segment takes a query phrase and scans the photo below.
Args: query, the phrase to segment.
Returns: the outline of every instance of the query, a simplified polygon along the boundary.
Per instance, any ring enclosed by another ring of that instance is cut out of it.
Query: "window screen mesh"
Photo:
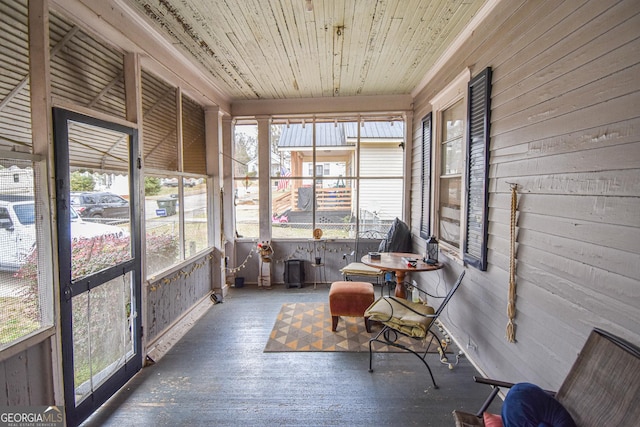
[[[53,324],[53,306],[51,280],[47,276],[50,270],[47,265],[51,257],[46,244],[39,244],[46,241],[45,229],[42,222],[49,217],[43,204],[36,205],[34,190],[40,165],[28,161],[2,158],[0,162],[0,348],[5,346],[33,332]]]

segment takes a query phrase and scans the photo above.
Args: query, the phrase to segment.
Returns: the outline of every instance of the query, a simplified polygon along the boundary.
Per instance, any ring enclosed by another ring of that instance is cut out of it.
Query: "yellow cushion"
[[[381,275],[381,270],[373,267],[368,266],[362,263],[352,262],[340,270],[342,274],[347,275],[373,276]]]
[[[393,297],[383,297],[375,301],[365,312],[365,316],[369,316],[369,320],[378,321],[399,331],[406,335],[417,338],[424,338],[433,320],[433,316],[427,317],[436,313],[432,307]]]

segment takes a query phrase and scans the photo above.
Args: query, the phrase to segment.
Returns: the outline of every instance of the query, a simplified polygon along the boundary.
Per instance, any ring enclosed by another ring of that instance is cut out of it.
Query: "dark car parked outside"
[[[99,221],[104,218],[109,220],[105,222],[123,222],[128,221],[130,214],[129,202],[124,198],[109,192],[71,192],[71,204],[82,217]]]

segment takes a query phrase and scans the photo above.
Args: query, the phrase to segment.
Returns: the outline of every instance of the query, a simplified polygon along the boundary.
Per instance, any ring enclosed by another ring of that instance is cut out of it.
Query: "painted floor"
[[[473,383],[472,376],[478,373],[464,356],[453,370],[440,363],[437,354],[427,356],[440,389],[434,389],[426,369],[414,355],[401,353],[374,354],[374,373],[368,373],[368,353],[322,352],[268,353],[262,352],[282,303],[328,301],[327,285],[286,289],[284,285],[276,285],[268,291],[250,285],[242,288],[232,288],[222,304],[214,305],[186,335],[158,362],[142,370],[122,389],[85,422],[83,426],[374,426],[453,426],[452,410],[458,409],[475,413],[491,390],[488,386]],[[499,412],[500,399],[496,399],[491,411]]]

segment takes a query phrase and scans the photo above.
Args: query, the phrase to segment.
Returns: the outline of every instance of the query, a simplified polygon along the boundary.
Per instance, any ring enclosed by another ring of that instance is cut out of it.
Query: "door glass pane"
[[[68,140],[69,144],[71,224],[72,280],[76,280],[131,259],[130,228],[131,208],[129,202],[129,135],[121,132],[70,120],[68,124]]]
[[[77,405],[103,383],[116,371],[123,366],[134,354],[133,339],[133,321],[135,314],[131,311],[132,301],[133,281],[131,271],[85,293],[76,296],[72,299],[73,309],[73,341],[75,401]]]

